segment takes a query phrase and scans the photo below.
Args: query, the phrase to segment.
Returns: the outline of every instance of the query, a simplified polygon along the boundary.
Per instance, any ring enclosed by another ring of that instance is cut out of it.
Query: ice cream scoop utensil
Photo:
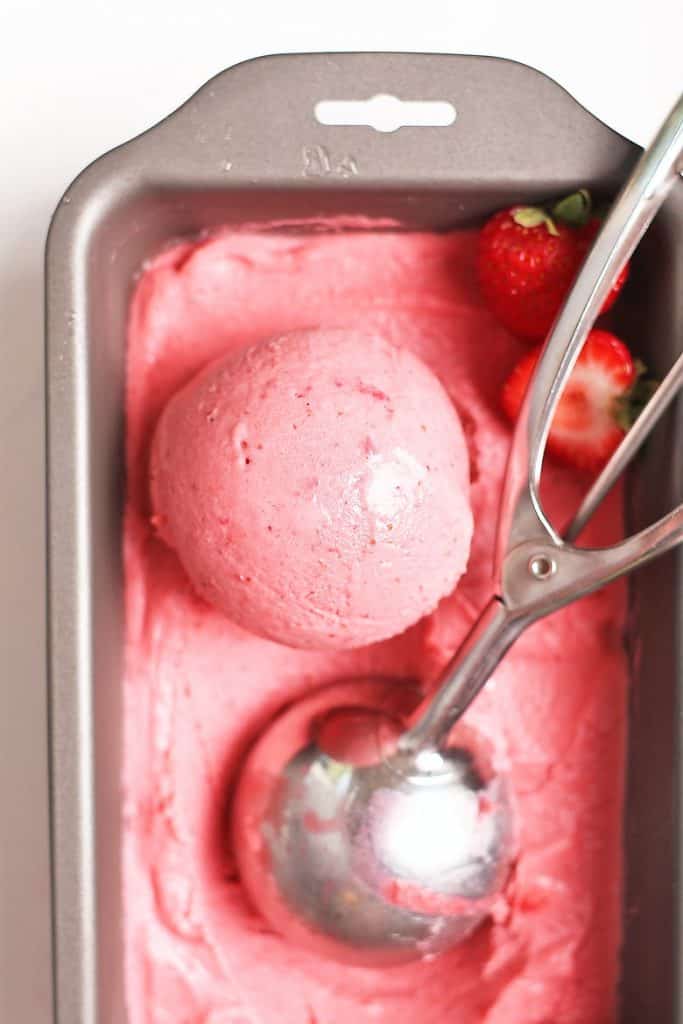
[[[633,170],[604,223],[547,340],[518,420],[509,459],[499,520],[496,565],[489,600],[468,637],[443,672],[434,692],[411,712],[403,713],[396,702],[408,692],[395,681],[370,679],[332,685],[294,705],[270,726],[249,755],[236,791],[234,810],[235,849],[243,885],[266,919],[286,937],[318,952],[368,966],[400,962],[438,953],[462,939],[484,918],[504,883],[513,853],[513,822],[508,788],[479,741],[459,721],[512,643],[529,624],[660,555],[683,540],[683,505],[646,529],[610,547],[594,550],[575,547],[560,535],[547,518],[540,499],[540,479],[547,436],[560,395],[609,289],[683,169],[683,103],[681,99]],[[680,386],[683,374],[679,360],[648,406],[640,427],[627,437],[591,491],[568,533],[573,537],[591,513]]]

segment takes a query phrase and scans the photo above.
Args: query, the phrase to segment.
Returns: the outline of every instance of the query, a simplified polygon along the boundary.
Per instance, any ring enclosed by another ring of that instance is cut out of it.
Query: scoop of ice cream
[[[434,374],[407,349],[398,349],[379,336],[338,329],[297,331],[210,364],[168,402],[157,425],[151,452],[151,494],[158,532],[175,551],[198,593],[246,629],[293,647],[345,648],[365,645],[398,634],[433,609],[442,597],[453,590],[467,564],[472,530],[468,454],[462,427],[450,399]]]

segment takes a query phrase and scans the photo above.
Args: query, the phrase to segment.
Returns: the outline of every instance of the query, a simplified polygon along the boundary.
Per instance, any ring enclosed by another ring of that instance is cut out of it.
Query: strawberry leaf
[[[588,189],[581,189],[559,201],[552,207],[552,214],[557,220],[569,226],[577,228],[584,226],[590,218],[592,210],[592,201]]]
[[[636,366],[637,376],[636,380],[628,392],[615,401],[614,418],[618,425],[626,432],[631,428],[657,390],[659,382],[651,378],[646,378],[647,368],[640,360],[636,360]]]

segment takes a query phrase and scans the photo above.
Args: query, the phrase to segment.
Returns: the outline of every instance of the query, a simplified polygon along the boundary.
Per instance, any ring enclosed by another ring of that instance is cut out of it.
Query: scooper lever
[[[546,341],[518,419],[508,461],[498,526],[494,594],[459,650],[443,672],[436,693],[417,712],[415,724],[401,737],[398,748],[407,753],[441,746],[513,642],[529,624],[669,550],[683,539],[683,504],[650,528],[611,547],[593,551],[573,547],[557,533],[543,511],[539,491],[546,442],[557,404],[589,332],[614,281],[683,171],[683,100],[682,96],[623,186],[586,259]],[[648,405],[632,438],[628,433],[580,508],[580,528],[614,483],[617,469],[623,468],[673,398],[683,380],[683,360],[681,356]]]

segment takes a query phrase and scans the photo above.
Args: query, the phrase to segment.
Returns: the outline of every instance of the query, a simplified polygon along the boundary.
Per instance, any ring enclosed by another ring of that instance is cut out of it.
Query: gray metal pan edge
[[[49,615],[49,656],[55,1008],[57,1024],[125,1024],[119,854],[122,813],[120,784],[122,611],[121,520],[123,497],[124,384],[126,317],[134,277],[145,259],[172,239],[219,225],[348,214],[396,218],[406,227],[447,228],[470,222],[506,202],[560,193],[581,182],[606,195],[615,190],[638,149],[595,119],[555,83],[527,66],[487,57],[370,53],[274,56],[242,64],[215,77],[181,108],[150,131],[96,161],[69,187],[53,218],[47,246],[47,336]],[[678,982],[679,933],[683,910],[679,886],[681,851],[679,802],[683,773],[679,756],[680,572],[673,556],[640,573],[632,586],[631,647],[634,653],[625,834],[627,877],[620,1023],[683,1024],[683,1000]],[[628,298],[621,305],[618,327],[657,372],[666,368],[683,343],[683,188],[665,206],[636,256]],[[377,93],[451,101],[457,109],[456,123],[446,128],[405,128],[387,135],[369,128],[321,126],[313,116],[314,103],[323,98],[367,98]],[[683,496],[683,418],[679,410],[660,428],[641,463],[628,510],[634,524],[651,519]]]

